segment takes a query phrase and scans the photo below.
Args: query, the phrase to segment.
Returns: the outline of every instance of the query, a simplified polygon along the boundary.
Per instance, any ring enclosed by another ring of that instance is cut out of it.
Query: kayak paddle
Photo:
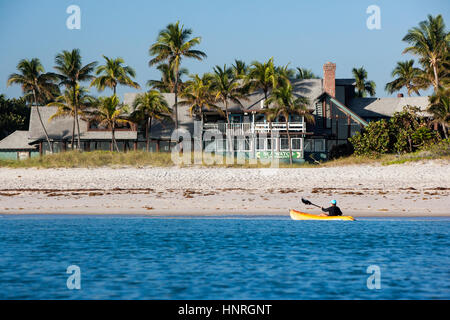
[[[306,205],[311,205],[315,206],[319,208],[323,208],[322,207],[312,203],[308,200],[303,198],[301,198],[301,201]]]

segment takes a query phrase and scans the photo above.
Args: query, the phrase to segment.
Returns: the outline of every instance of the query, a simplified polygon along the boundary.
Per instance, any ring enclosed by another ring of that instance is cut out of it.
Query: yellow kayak
[[[352,221],[356,220],[353,217],[349,216],[321,216],[305,213],[292,209],[290,209],[290,215],[293,220],[337,220],[348,221]]]

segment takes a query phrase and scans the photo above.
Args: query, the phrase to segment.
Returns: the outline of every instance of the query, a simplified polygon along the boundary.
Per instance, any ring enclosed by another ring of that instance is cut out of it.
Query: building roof
[[[356,84],[356,80],[354,78],[351,78],[347,79],[335,79],[335,85],[338,86],[355,86]]]
[[[32,146],[28,144],[28,131],[23,131],[17,130],[11,134],[0,141],[0,150],[36,150],[36,147]]]
[[[348,107],[360,116],[364,118],[370,118],[391,117],[396,112],[402,111],[404,106],[414,106],[420,108],[424,115],[426,114],[426,110],[428,106],[428,96],[422,97],[405,97],[397,98],[399,97],[379,98],[354,98],[349,102]]]
[[[39,107],[40,114],[48,135],[51,140],[71,140],[72,136],[73,118],[69,117],[63,117],[50,120],[51,116],[56,113],[58,107],[49,107]],[[31,112],[28,136],[30,143],[40,140],[46,140],[45,134],[39,119],[36,107],[32,107]],[[79,118],[80,134],[80,139],[86,139],[111,140],[112,135],[111,131],[92,131],[88,130],[88,122]],[[137,131],[119,131],[121,130],[115,132],[116,139],[120,140],[137,139]]]

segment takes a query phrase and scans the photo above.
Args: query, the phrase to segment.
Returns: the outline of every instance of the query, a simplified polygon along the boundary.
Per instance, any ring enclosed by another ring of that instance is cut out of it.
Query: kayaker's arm
[[[324,212],[330,212],[331,208],[332,207],[326,208],[322,207],[321,210]]]

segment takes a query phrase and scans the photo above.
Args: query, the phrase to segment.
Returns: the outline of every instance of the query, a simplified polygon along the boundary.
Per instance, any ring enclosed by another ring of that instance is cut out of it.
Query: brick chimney
[[[336,64],[329,62],[327,62],[327,63],[323,65],[324,77],[323,83],[324,91],[327,92],[330,96],[334,97],[336,96],[335,75],[336,68]]]

